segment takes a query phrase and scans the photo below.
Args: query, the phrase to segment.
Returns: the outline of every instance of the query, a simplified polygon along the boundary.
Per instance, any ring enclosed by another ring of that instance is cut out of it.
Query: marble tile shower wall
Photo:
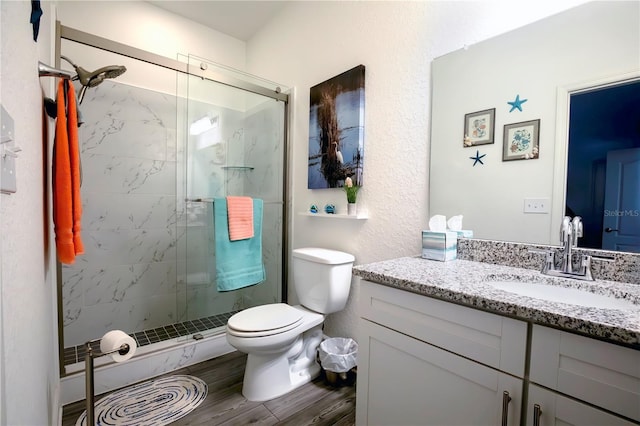
[[[133,331],[176,321],[176,205],[175,201],[176,157],[176,126],[175,97],[116,83],[106,82],[92,90],[81,106],[84,122],[80,130],[80,146],[82,158],[83,236],[85,254],[77,258],[75,264],[62,267],[62,280],[65,346],[80,344],[87,340],[98,338],[106,331],[113,328]]]

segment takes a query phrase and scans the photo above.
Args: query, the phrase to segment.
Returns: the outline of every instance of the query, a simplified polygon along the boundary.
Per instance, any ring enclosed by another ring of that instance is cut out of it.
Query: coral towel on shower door
[[[253,209],[253,200],[251,197],[241,196],[226,196],[229,233],[229,237],[230,241],[234,241],[253,238],[254,234],[253,218],[254,214]]]
[[[57,254],[60,262],[71,265],[75,260],[75,256],[85,252],[81,238],[81,221],[82,209],[80,193],[80,159],[78,143],[78,133],[76,99],[73,86],[69,80],[61,80],[58,85],[57,102],[57,117],[53,158],[53,214]]]

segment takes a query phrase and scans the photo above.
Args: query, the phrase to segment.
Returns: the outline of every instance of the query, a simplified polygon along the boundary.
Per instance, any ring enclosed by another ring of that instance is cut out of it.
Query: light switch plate
[[[8,156],[4,156],[4,146],[0,151],[0,160],[1,164],[0,177],[0,192],[5,193],[15,193],[17,189],[16,181],[15,166],[15,158]]]
[[[524,198],[524,213],[541,214],[548,214],[550,211],[550,202],[548,198]]]
[[[15,159],[15,154],[13,154],[13,149],[15,145],[14,137],[14,121],[5,109],[0,105],[1,110],[0,123],[0,193],[15,193],[17,189],[16,184]]]

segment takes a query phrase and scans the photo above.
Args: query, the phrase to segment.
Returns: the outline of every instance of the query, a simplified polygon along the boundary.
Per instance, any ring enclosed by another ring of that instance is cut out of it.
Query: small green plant
[[[348,203],[356,203],[357,195],[358,192],[360,188],[360,186],[354,185],[351,178],[347,177],[344,184],[344,189],[347,195],[347,199]]]

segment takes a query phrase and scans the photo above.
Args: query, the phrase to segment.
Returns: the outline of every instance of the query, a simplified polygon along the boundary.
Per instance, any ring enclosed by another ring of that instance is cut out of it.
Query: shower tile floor
[[[130,334],[135,340],[139,347],[175,338],[188,336],[217,328],[226,325],[229,318],[238,311],[230,312],[197,319],[137,332]],[[70,365],[84,361],[85,352],[85,344],[75,346],[64,348],[64,365]],[[91,346],[95,351],[99,351],[100,340],[92,342]]]

